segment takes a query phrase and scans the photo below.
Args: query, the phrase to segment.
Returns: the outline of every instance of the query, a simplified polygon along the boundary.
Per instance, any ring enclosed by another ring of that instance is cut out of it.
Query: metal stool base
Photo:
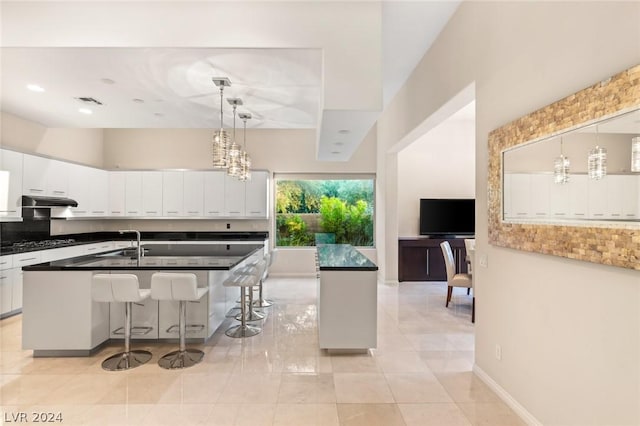
[[[251,322],[263,320],[266,316],[263,313],[252,310],[246,314],[245,317],[245,321],[247,322]],[[242,321],[242,313],[238,313],[234,318],[239,321]]]
[[[235,338],[250,337],[254,336],[260,333],[262,329],[258,327],[247,325],[238,325],[232,327],[225,331],[225,334],[229,337]]]
[[[183,351],[178,350],[169,353],[161,357],[158,363],[159,366],[166,369],[179,369],[191,367],[201,362],[205,353],[197,349],[186,349]]]
[[[269,307],[273,305],[275,303],[271,300],[267,299],[261,299],[253,302],[253,306],[256,307]]]
[[[134,350],[127,352],[122,352],[111,356],[102,362],[102,369],[109,371],[122,371],[138,367],[146,363],[151,359],[152,355],[150,352],[141,350]]]

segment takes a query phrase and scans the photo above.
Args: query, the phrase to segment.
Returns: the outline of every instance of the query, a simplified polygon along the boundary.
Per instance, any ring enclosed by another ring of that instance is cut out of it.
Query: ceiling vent
[[[90,103],[96,105],[103,105],[101,102],[91,97],[79,97],[75,99],[77,99],[85,103]]]

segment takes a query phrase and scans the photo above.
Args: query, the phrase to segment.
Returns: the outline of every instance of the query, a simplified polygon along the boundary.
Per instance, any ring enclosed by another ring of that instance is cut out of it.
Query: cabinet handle
[[[594,213],[594,216],[601,217],[605,215],[603,213],[597,214],[599,213]]]
[[[42,189],[30,188],[29,191],[34,192],[43,192],[44,190]]]
[[[519,215],[527,215],[527,213],[525,212],[519,212],[515,214]]]
[[[51,191],[55,194],[64,194],[65,192],[66,191],[55,190],[53,191]]]
[[[430,275],[430,265],[429,250],[427,247],[426,251],[427,261],[427,275]]]
[[[208,214],[219,214],[219,211],[209,211]]]
[[[563,216],[566,214],[564,213],[555,213],[556,216]]]
[[[585,213],[574,213],[575,216],[585,216]]]
[[[138,211],[129,211],[126,213],[131,214],[138,214]]]
[[[614,213],[610,216],[614,217],[618,217],[621,216],[621,215],[617,213]]]
[[[196,214],[200,212],[197,211],[188,211],[188,214]]]
[[[91,247],[86,249],[88,250],[86,251],[92,251],[98,249],[95,247]]]
[[[157,211],[145,211],[146,214],[157,214]]]
[[[35,257],[31,257],[33,258],[19,259],[20,262],[24,262],[33,260],[37,260],[37,258]]]
[[[252,211],[249,213],[254,214],[259,214],[263,212],[259,211]]]
[[[167,211],[167,214],[176,214],[179,212],[177,211]],[[154,211],[153,213],[155,213]]]
[[[546,216],[546,213],[542,212],[536,212],[535,214],[538,216]]]
[[[84,214],[88,212],[85,210],[74,210],[75,213],[80,213]]]
[[[92,213],[102,214],[106,212],[104,211],[92,211]]]
[[[0,276],[0,280],[5,279],[9,278],[7,277],[9,276]]]
[[[111,213],[114,214],[120,214],[121,212],[122,211],[118,211],[112,210]]]
[[[230,211],[229,214],[238,214],[241,212],[237,211]]]

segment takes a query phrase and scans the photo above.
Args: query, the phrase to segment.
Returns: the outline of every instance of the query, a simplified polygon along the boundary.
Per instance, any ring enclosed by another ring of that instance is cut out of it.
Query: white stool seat
[[[261,329],[255,326],[247,325],[247,321],[255,321],[264,319],[263,313],[255,312],[252,308],[253,301],[252,296],[252,287],[259,285],[263,273],[266,265],[263,259],[251,265],[240,269],[223,282],[224,287],[240,287],[240,295],[241,313],[235,318],[241,321],[241,324],[230,328],[224,333],[228,336],[236,338],[245,337],[250,337],[260,333]],[[248,301],[246,290],[249,287],[249,296]]]
[[[153,299],[166,301],[179,301],[179,350],[171,352],[161,357],[158,363],[162,368],[171,369],[179,369],[192,366],[200,362],[204,358],[204,353],[197,349],[186,349],[186,302],[199,300],[208,292],[208,288],[199,288],[197,285],[197,278],[195,274],[191,273],[172,273],[157,272],[152,275],[151,280],[151,296]]]
[[[149,361],[152,356],[151,352],[139,350],[130,351],[130,339],[132,328],[132,304],[141,302],[150,297],[151,291],[147,289],[140,289],[139,286],[138,276],[131,274],[95,274],[92,278],[92,299],[97,302],[103,302],[107,303],[118,302],[125,302],[125,323],[124,327],[125,343],[125,350],[106,359],[102,364],[103,369],[110,371],[119,371],[126,370],[140,366]],[[150,331],[151,327],[146,327],[147,331]]]

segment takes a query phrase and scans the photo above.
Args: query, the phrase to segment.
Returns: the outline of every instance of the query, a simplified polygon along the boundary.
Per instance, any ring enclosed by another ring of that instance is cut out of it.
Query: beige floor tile
[[[454,373],[471,371],[474,363],[474,351],[425,351],[423,352],[419,352],[419,355],[423,361],[427,364],[431,371],[435,373]]]
[[[335,373],[377,373],[382,372],[375,357],[370,354],[340,354],[331,356],[332,371]]]
[[[458,406],[454,403],[427,403],[425,404],[398,404],[407,426],[471,426],[471,424]]]
[[[383,374],[375,373],[334,373],[334,380],[336,392],[336,401],[339,403],[391,403],[395,402],[390,389]]]
[[[396,331],[392,333],[382,333],[378,330],[377,341],[377,349],[383,351],[389,350],[390,351],[411,351],[416,350],[411,343],[404,335],[400,334]]]
[[[209,415],[206,421],[206,425],[225,426],[234,426],[239,412],[241,408],[241,404],[218,404],[211,405],[211,409]]]
[[[341,426],[406,426],[397,404],[337,404],[339,421]]]
[[[375,356],[376,361],[382,372],[387,373],[422,372],[430,372],[429,368],[416,351],[411,351],[394,352],[390,351],[378,351]]]
[[[156,373],[140,374],[133,374],[136,369],[132,370],[132,374],[125,372],[126,375],[123,380],[111,389],[111,391],[99,402],[105,404],[157,404],[171,386],[179,377],[179,373],[162,369],[156,366]]]
[[[433,374],[429,373],[398,373],[394,374],[385,374],[388,383],[396,402],[401,403],[424,403],[453,402],[453,401],[443,386],[437,380]]]
[[[70,411],[65,407],[60,408],[61,412],[65,413],[66,420],[61,424],[66,425],[109,426],[142,425],[147,414],[155,407],[152,405],[114,405],[101,405],[79,406],[73,406],[76,410],[84,407],[85,409],[74,415],[71,409],[71,415],[66,415]]]
[[[225,388],[230,377],[230,373],[213,373],[211,374],[182,374],[171,384],[160,398],[158,404],[215,404]]]
[[[0,401],[2,401],[2,405],[31,405],[40,404],[47,397],[72,380],[74,376],[68,375],[21,375],[3,385],[0,391]]]
[[[501,402],[493,402],[491,403],[481,402],[475,403],[458,403],[459,406],[469,420],[474,426],[525,426],[526,424],[505,404]]]
[[[460,373],[451,373],[435,374],[439,381],[447,391],[455,402],[499,402],[498,396],[471,372],[462,372]]]
[[[68,381],[45,397],[41,399],[41,403],[50,405],[63,404],[71,405],[74,404],[96,404],[114,394],[115,389],[121,388],[126,379],[124,376],[113,374],[83,374],[74,376]]]
[[[336,403],[336,396],[334,380],[332,374],[283,374],[279,392],[278,401],[279,404],[302,404],[325,403]]]
[[[268,426],[273,425],[276,409],[276,404],[268,404],[254,403],[248,404],[249,403],[240,405],[236,418],[235,423],[236,426]]]
[[[434,333],[412,334],[405,333],[405,335],[413,345],[416,351],[449,351],[455,349],[445,333]]]
[[[336,404],[278,404],[276,408],[275,417],[273,423],[274,426],[338,426],[339,424],[337,408]]]
[[[148,412],[141,424],[154,426],[163,425],[171,426],[180,425],[188,426],[193,425],[206,425],[212,408],[211,405],[179,405],[172,404],[168,405],[160,404],[155,404]]]
[[[226,386],[219,398],[217,402],[224,403],[244,403],[248,401],[255,403],[274,404],[277,402],[281,381],[281,374],[269,374],[247,373],[245,374],[233,374],[230,376]]]

